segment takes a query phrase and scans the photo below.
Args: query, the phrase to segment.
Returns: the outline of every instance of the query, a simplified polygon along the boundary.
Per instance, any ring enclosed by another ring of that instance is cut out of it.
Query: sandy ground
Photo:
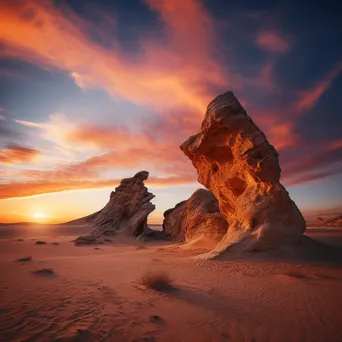
[[[146,243],[143,248],[135,242],[123,243],[115,239],[105,245],[77,247],[71,243],[72,236],[55,235],[57,227],[50,236],[49,229],[45,227],[39,235],[39,229],[31,229],[29,234],[8,238],[0,239],[0,341],[203,341],[247,341],[251,342],[282,341],[342,341],[342,275],[341,260],[305,260],[281,260],[264,255],[259,258],[243,257],[228,257],[213,261],[200,260],[193,258],[199,251],[180,248],[172,243],[154,242]],[[163,293],[141,287],[140,276],[149,270],[166,270],[174,280],[175,290]],[[326,233],[313,230],[310,235],[326,241],[341,241],[342,233],[337,231]],[[52,275],[37,275],[32,272],[43,268],[51,268],[56,273]],[[32,261],[18,263],[16,259],[32,255]],[[47,241],[46,245],[36,245],[32,238]],[[51,245],[56,241],[60,245]]]

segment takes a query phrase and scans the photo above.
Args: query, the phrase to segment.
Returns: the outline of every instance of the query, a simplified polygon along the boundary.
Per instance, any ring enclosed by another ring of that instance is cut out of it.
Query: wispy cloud
[[[30,58],[35,62],[64,69],[70,73],[78,85],[85,88],[101,87],[114,96],[121,96],[137,104],[150,105],[164,108],[182,105],[203,110],[212,95],[210,91],[210,86],[223,86],[227,84],[222,67],[215,60],[212,46],[213,32],[212,21],[200,2],[194,0],[178,1],[147,1],[150,8],[158,13],[166,26],[166,36],[163,41],[147,39],[141,41],[140,55],[130,56],[117,48],[106,49],[89,40],[80,27],[90,25],[71,12],[60,12],[47,1],[41,7],[38,2],[21,1],[19,7],[2,2],[0,9],[0,39],[8,44],[26,59]],[[24,13],[32,14],[23,21]],[[115,37],[110,38],[115,42]],[[27,33],[23,37],[22,32]]]
[[[304,112],[309,110],[313,108],[317,103],[322,96],[329,88],[332,84],[336,78],[342,71],[342,62],[340,62],[326,74],[323,79],[318,82],[312,89],[299,93],[299,98],[296,103],[295,108],[300,112]]]
[[[34,127],[41,128],[45,126],[42,124],[29,121],[21,120],[14,120],[15,122],[27,127]]]
[[[291,185],[310,182],[324,179],[326,177],[341,173],[342,167],[341,163],[342,161],[342,145],[340,140],[335,140],[337,141],[322,143],[314,146],[316,152],[312,154],[312,148],[308,149],[303,149],[300,155],[284,162],[283,167],[285,174],[284,183],[287,185]]]
[[[4,149],[0,151],[0,164],[6,164],[25,163],[29,163],[31,162],[42,153],[40,151],[22,146],[10,144],[6,145]]]
[[[15,198],[28,197],[36,196],[51,193],[61,192],[71,190],[83,189],[104,188],[108,187],[112,188],[118,185],[121,180],[117,179],[111,179],[107,180],[85,181],[76,181],[78,180],[59,182],[44,180],[29,182],[13,182],[10,184],[0,184],[0,200]],[[146,183],[150,187],[154,187],[177,186],[193,182],[193,180],[188,177],[183,177],[150,177]]]
[[[269,29],[263,28],[257,33],[256,38],[256,42],[257,46],[270,52],[279,53],[283,53],[289,51],[292,47],[292,42],[289,37],[283,34],[279,30],[273,29]]]

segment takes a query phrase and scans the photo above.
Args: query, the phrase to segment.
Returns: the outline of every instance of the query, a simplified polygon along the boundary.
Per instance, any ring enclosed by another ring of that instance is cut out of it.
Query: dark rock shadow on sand
[[[169,292],[162,294],[173,300],[180,300],[185,302],[191,305],[197,306],[203,309],[213,312],[221,313],[225,315],[227,314],[227,308],[231,315],[242,315],[246,314],[242,308],[238,308],[235,306],[227,305],[227,297],[222,297],[216,293],[214,289],[205,292],[197,288],[186,286],[179,285],[179,286],[174,288],[173,292]]]
[[[39,240],[34,243],[37,245],[43,245],[47,244],[47,242],[40,240]]]
[[[28,257],[24,257],[16,259],[16,262],[27,262],[32,261],[32,257],[30,256],[26,256]]]
[[[56,276],[56,274],[54,270],[50,268],[42,268],[44,269],[40,269],[33,271],[32,272],[33,275],[46,277],[47,275],[47,277]]]
[[[51,339],[52,342],[76,342],[95,341],[103,341],[102,337],[98,334],[92,332],[87,329],[71,329],[67,335],[62,337],[56,338]]]
[[[245,253],[227,252],[215,258],[215,260],[237,260],[260,261],[285,262],[289,262],[295,264],[310,264],[321,265],[342,266],[342,248],[340,247],[333,246],[304,235],[301,243],[294,246],[285,246],[279,249],[262,252]]]

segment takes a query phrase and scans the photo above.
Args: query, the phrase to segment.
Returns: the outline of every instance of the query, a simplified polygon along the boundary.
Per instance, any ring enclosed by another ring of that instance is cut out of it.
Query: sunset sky
[[[156,209],[150,216],[150,223],[162,222],[162,212],[191,195],[199,186],[195,169],[179,148],[180,144],[199,130],[208,102],[217,95],[227,90],[232,90],[255,122],[279,152],[283,183],[304,214],[320,211],[342,211],[342,38],[341,5],[336,1],[285,1],[157,0],[93,1],[87,0],[43,1],[0,1],[0,222],[36,221],[61,222],[84,216],[100,209],[108,201],[110,192],[122,178],[133,176],[138,170],[148,170],[151,176],[145,185],[155,194]]]

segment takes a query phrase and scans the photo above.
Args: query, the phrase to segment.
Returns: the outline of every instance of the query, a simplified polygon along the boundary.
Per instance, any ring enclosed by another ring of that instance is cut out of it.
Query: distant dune
[[[17,222],[13,223],[0,223],[0,226],[30,226],[39,225],[43,223],[33,222]]]
[[[61,224],[66,225],[82,225],[87,223],[91,221],[98,215],[100,211],[98,211],[96,212],[91,214],[84,217],[73,220],[63,223]]]

